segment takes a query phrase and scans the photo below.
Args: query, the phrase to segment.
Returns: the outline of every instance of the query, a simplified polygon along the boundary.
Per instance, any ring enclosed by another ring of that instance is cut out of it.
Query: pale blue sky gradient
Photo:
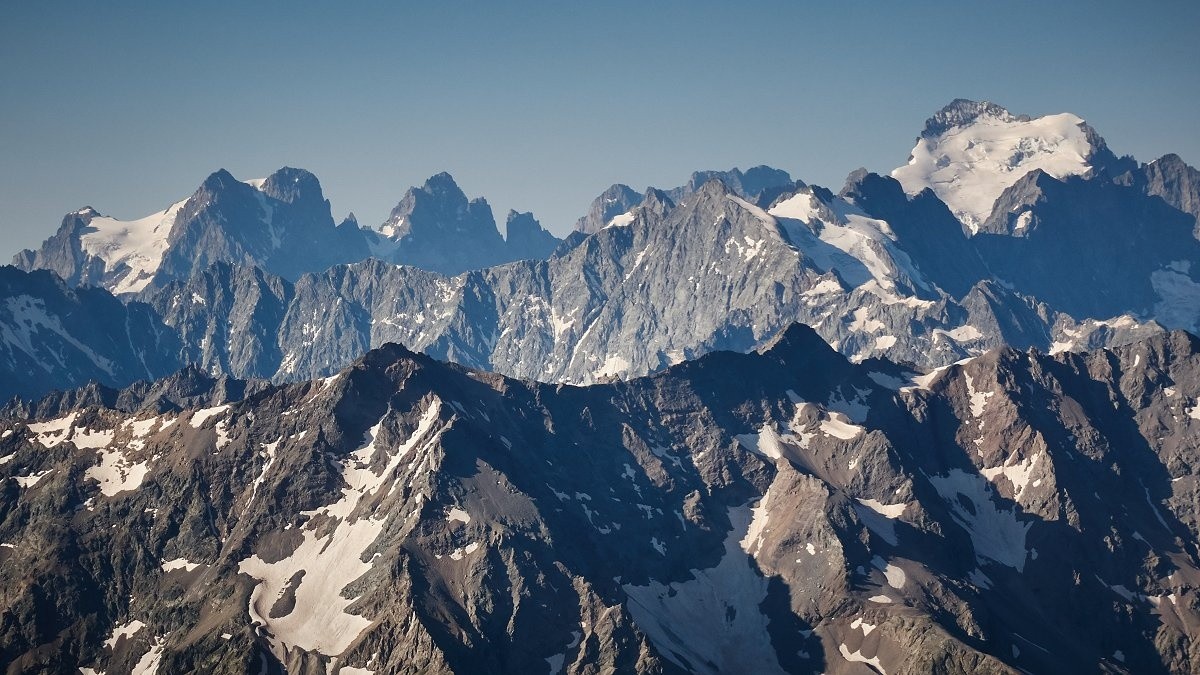
[[[378,225],[408,187],[443,169],[452,173],[470,196],[486,196],[501,221],[507,209],[530,210],[557,234],[566,233],[594,196],[613,182],[668,187],[684,182],[692,170],[770,164],[806,181],[836,187],[859,165],[883,173],[903,163],[925,118],[954,97],[987,99],[1028,114],[1074,111],[1098,129],[1115,152],[1148,161],[1170,151],[1199,164],[1200,2],[887,2],[317,3],[5,3],[0,9],[0,260],[53,234],[63,214],[86,204],[119,218],[141,217],[191,193],[210,172],[223,166],[242,179],[263,177],[284,164],[309,169],[319,177],[339,219],[352,209],[364,225]]]

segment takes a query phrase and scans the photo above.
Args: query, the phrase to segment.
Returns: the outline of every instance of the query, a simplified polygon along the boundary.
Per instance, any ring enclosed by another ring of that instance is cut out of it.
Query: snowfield
[[[965,126],[956,126],[939,135],[919,138],[907,165],[894,170],[891,175],[900,182],[908,194],[914,195],[927,188],[931,189],[971,231],[975,232],[990,215],[997,199],[1005,190],[1031,171],[1039,169],[1056,178],[1087,174],[1092,170],[1089,160],[1094,150],[1084,129],[1084,120],[1074,114],[1064,113],[1028,120],[1006,113],[984,114]]]

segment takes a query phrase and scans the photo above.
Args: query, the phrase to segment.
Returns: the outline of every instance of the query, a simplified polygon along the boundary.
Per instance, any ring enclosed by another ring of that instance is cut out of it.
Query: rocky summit
[[[661,673],[1188,672],[1200,658],[1199,457],[1200,341],[1183,332],[1163,333],[1114,350],[1048,355],[1005,348],[922,374],[877,358],[853,364],[798,324],[753,354],[717,352],[640,379],[581,387],[538,384],[446,364],[392,344],[373,351],[330,378],[280,386],[212,380],[187,372],[156,385],[8,408],[0,427],[0,659],[18,672],[414,673],[418,672]]]
[[[36,250],[25,250],[14,256],[13,265],[26,270],[49,269],[73,285],[100,286],[120,296],[131,296],[195,274],[217,263],[255,266],[290,280],[340,264],[374,258],[413,265],[449,274],[526,258],[544,258],[559,242],[529,214],[514,225],[510,219],[508,240],[501,237],[486,200],[469,201],[450,175],[444,172],[429,179],[422,188],[411,188],[378,231],[361,227],[352,214],[336,226],[317,177],[304,170],[285,167],[265,179],[239,181],[224,169],[211,174],[193,195],[161,212],[130,222],[104,216],[90,206],[65,216],[57,233]]]

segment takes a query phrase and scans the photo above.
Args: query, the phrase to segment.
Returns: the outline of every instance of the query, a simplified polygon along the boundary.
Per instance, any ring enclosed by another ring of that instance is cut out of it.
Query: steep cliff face
[[[1141,170],[1141,181],[1147,194],[1160,197],[1170,205],[1198,219],[1196,235],[1200,239],[1200,171],[1188,165],[1178,155],[1171,153],[1143,166]]]
[[[432,176],[421,188],[410,188],[379,229],[371,247],[371,254],[380,259],[449,275],[524,259],[542,259],[549,255],[559,242],[529,214],[510,213],[506,225],[507,239],[501,238],[490,205],[482,198],[469,199],[447,172]]]

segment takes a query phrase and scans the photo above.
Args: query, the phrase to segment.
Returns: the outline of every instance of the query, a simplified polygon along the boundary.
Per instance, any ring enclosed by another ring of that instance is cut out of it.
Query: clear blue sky
[[[338,219],[353,209],[363,224],[378,225],[408,187],[443,169],[451,172],[470,196],[486,196],[501,220],[507,209],[530,210],[554,231],[565,233],[597,194],[614,181],[641,187],[680,185],[694,169],[771,164],[807,181],[839,188],[846,173],[861,165],[883,173],[903,163],[924,119],[955,96],[991,100],[1026,114],[1072,111],[1093,123],[1115,151],[1147,161],[1170,151],[1200,164],[1200,2],[812,2],[298,3],[67,3],[7,2],[0,11],[0,260],[51,235],[63,214],[86,204],[121,219],[143,216],[191,193],[210,172],[223,166],[242,179],[264,176],[283,165],[304,167],[319,175]]]

